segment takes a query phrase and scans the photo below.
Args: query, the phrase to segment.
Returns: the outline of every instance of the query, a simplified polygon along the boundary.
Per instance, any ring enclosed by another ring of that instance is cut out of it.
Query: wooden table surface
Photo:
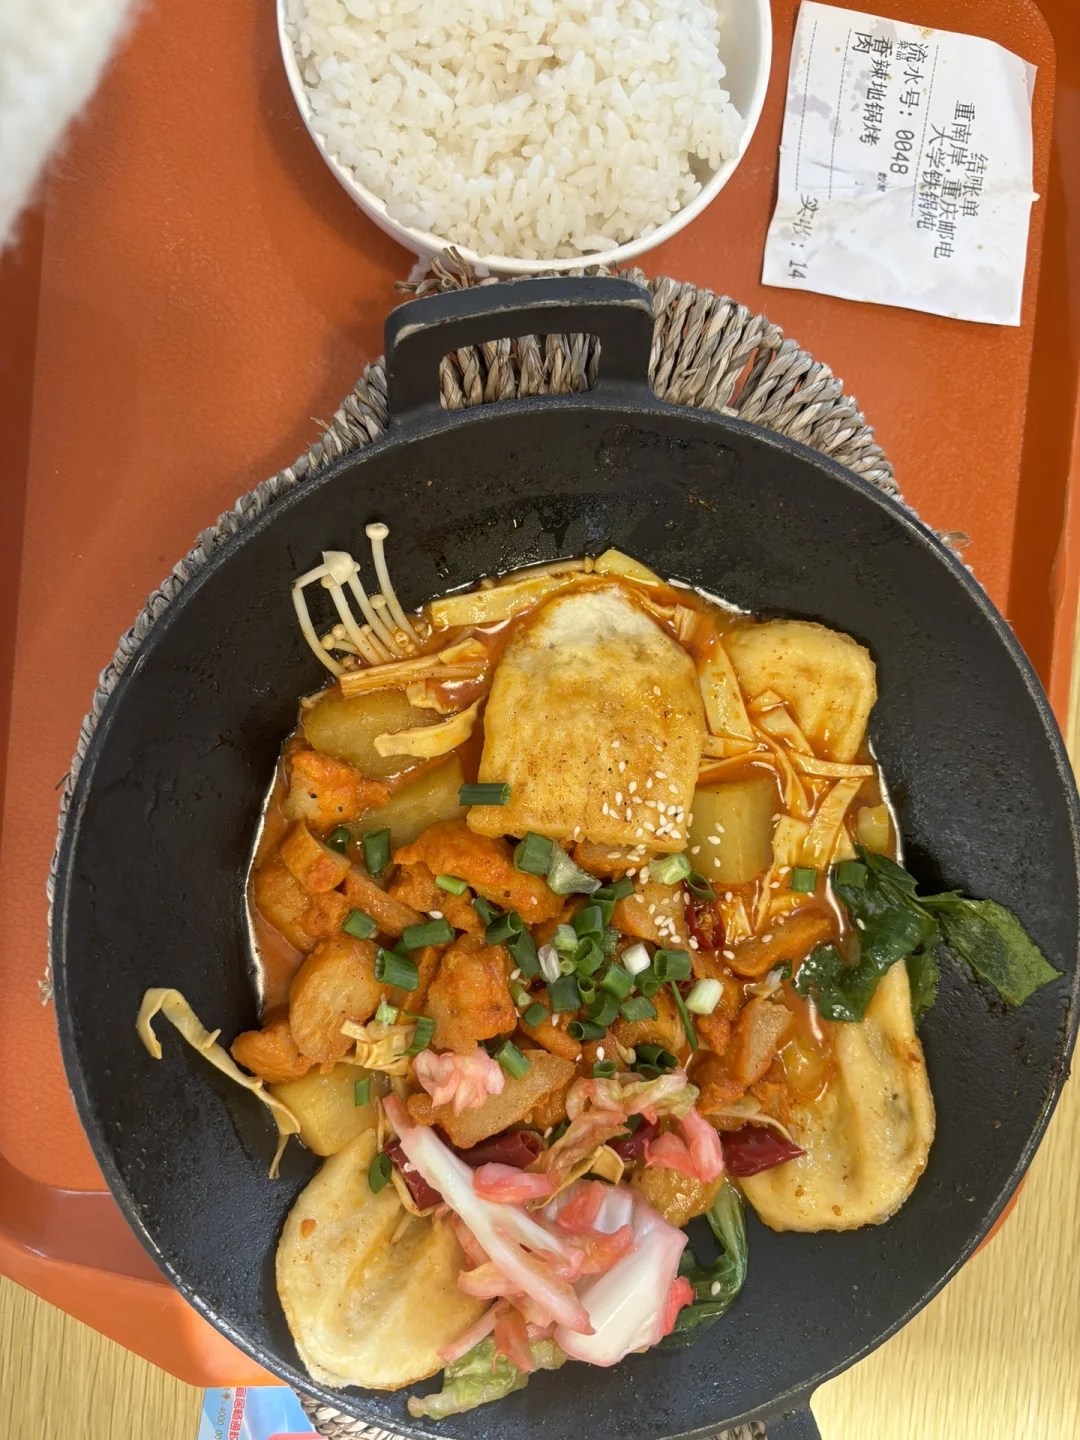
[[[824,1440],[1080,1440],[1080,1078],[1075,1076],[1067,1086],[1014,1213],[993,1241],[901,1332],[864,1361],[817,1391],[813,1406]],[[0,1440],[196,1440],[201,1394],[0,1277]],[[1074,765],[1080,764],[1080,665],[1074,651],[1074,678],[1067,737]]]

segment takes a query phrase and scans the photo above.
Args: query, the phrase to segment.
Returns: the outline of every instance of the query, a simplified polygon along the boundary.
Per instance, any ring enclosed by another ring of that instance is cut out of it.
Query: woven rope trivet
[[[893,469],[853,399],[844,393],[842,382],[769,321],[727,297],[661,276],[650,281],[633,269],[624,276],[647,285],[654,299],[655,327],[650,372],[655,394],[670,402],[717,411],[773,429],[829,456],[899,500]],[[149,599],[100,676],[61,795],[59,824],[62,829],[82,761],[108,697],[157,620],[183,587],[219,547],[296,485],[379,437],[387,423],[385,370],[381,359],[368,366],[317,442],[290,466],[257,486],[207,529]],[[503,340],[458,351],[443,361],[440,373],[443,400],[450,410],[522,396],[575,393],[592,387],[600,351],[592,336],[560,335]],[[331,1407],[300,1397],[320,1435],[365,1440],[397,1440],[391,1432],[351,1419]],[[434,262],[427,278],[398,288],[420,296],[481,284],[514,282],[479,281],[454,255]],[[716,1440],[763,1440],[765,1428],[757,1424],[726,1432]],[[40,981],[43,1004],[51,998],[51,974]],[[51,902],[57,860],[54,853],[47,888]],[[602,267],[591,267],[587,274],[612,273]]]

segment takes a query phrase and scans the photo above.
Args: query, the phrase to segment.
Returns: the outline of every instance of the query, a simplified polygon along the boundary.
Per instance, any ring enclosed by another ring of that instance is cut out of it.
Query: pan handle
[[[821,1440],[819,1429],[807,1402],[799,1408],[768,1420],[766,1424],[766,1440]]]
[[[501,283],[410,301],[391,312],[385,326],[388,408],[392,427],[440,407],[439,364],[447,354],[462,347],[530,334],[587,333],[598,337],[601,347],[596,389],[628,387],[647,391],[654,322],[651,296],[645,287],[614,277],[566,277],[558,276]]]

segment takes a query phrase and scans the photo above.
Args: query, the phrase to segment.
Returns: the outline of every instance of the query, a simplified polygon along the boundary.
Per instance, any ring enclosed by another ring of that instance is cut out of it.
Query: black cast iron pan
[[[61,849],[52,944],[61,1045],[81,1117],[115,1197],[152,1256],[187,1298],[231,1340],[289,1383],[391,1431],[479,1440],[559,1440],[568,1433],[641,1440],[706,1434],[750,1418],[769,1420],[771,1437],[816,1434],[806,1404],[815,1386],[867,1352],[924,1305],[984,1237],[1027,1167],[1063,1082],[1076,1025],[1079,812],[1068,761],[1042,690],[1010,631],[963,566],[908,512],[838,465],[787,439],[736,420],[658,402],[646,382],[653,321],[648,293],[622,280],[544,278],[411,303],[392,313],[386,331],[391,421],[386,437],[292,492],[225,546],[164,613],[108,702],[80,776]],[[364,553],[364,525],[387,521],[395,583],[407,607],[490,572],[617,545],[664,574],[699,585],[753,611],[811,618],[853,634],[874,652],[881,691],[871,735],[899,808],[908,862],[921,880],[1010,905],[1064,978],[1010,1012],[964,975],[948,971],[923,1031],[939,1124],[927,1171],[903,1210],[886,1225],[841,1235],[775,1235],[750,1218],[750,1278],[736,1307],[692,1349],[635,1356],[610,1371],[571,1364],[505,1401],[438,1424],[410,1421],[403,1396],[319,1389],[300,1367],[275,1293],[273,1255],[282,1220],[318,1162],[294,1142],[276,1184],[265,1178],[273,1131],[261,1105],[223,1080],[164,1026],[164,1061],[150,1061],[133,1028],[145,988],[174,984],[227,1040],[256,1021],[247,969],[242,880],[262,796],[301,695],[325,680],[295,626],[288,584],[327,548]],[[527,333],[593,332],[602,342],[598,384],[590,393],[443,412],[436,383],[439,357],[464,344]]]

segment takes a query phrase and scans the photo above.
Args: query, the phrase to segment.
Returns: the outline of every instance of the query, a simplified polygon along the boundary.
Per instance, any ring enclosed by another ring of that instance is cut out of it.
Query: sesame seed
[[[429,910],[428,913],[431,918],[435,919],[439,919],[443,918],[443,912],[440,910]]]
[[[596,1053],[597,1059],[602,1061],[605,1057],[605,1046],[598,1046]]]
[[[558,1027],[560,1018],[558,1013],[553,1013],[550,1018],[550,1022],[553,1027]]]
[[[670,794],[678,794],[678,787],[673,784],[669,784],[668,789]]]
[[[769,933],[762,936],[762,943],[767,944],[771,943],[774,937],[772,933]]]
[[[653,785],[653,780],[651,777],[646,780],[646,789],[652,789]]]
[[[678,829],[672,828],[670,831],[671,837],[677,840],[682,839],[682,833]]]
[[[668,778],[666,773],[658,770],[654,773],[657,779],[664,780]]]
[[[652,834],[656,835],[656,826],[651,823],[650,821],[646,820],[644,826],[644,828]]]
[[[790,872],[791,866],[785,865],[780,867],[778,874],[781,876],[788,874]]]
[[[735,953],[733,950],[729,950],[725,949],[722,953],[723,953],[724,957],[730,960],[735,958]]]
[[[633,878],[637,872],[636,867],[632,867],[627,870],[626,874],[628,878]]]
[[[691,847],[690,853],[693,855],[700,853],[701,847],[700,845]]]
[[[693,950],[697,950],[700,948],[698,942],[694,937],[690,937],[688,942],[691,949]]]
[[[574,832],[573,831],[575,839],[580,835],[581,829],[581,825],[575,825]]]
[[[731,902],[733,899],[733,892],[729,890],[725,892],[724,898],[726,902]]]
[[[634,780],[630,782],[628,789],[628,793],[632,794],[636,791],[637,787],[637,782],[638,781]]]
[[[865,930],[865,923],[862,919],[857,917],[856,920],[856,924],[860,929]]]
[[[721,1283],[718,1281],[713,1281],[710,1287],[710,1294],[714,1297],[720,1293],[721,1287]]]
[[[645,903],[643,895],[639,893],[635,893],[632,898],[638,903]]]
[[[621,858],[620,852],[609,852],[607,856],[607,860],[617,860]]]
[[[649,915],[654,915],[656,911],[656,903],[650,903],[648,907],[648,911]]]
[[[621,806],[623,802],[623,795],[621,791],[616,791],[615,796],[615,804]]]
[[[520,968],[515,968],[510,975],[510,980],[516,980],[520,978],[522,973]]]
[[[687,817],[687,824],[692,826],[694,822],[694,817],[692,811]]]
[[[549,1126],[544,1130],[543,1135],[545,1139],[549,1138],[553,1132],[554,1126]],[[714,1282],[717,1284],[717,1288],[719,1288],[719,1282]]]
[[[642,837],[644,832],[642,828],[638,827],[635,832],[635,838],[639,838]]]
[[[662,694],[661,687],[654,685],[652,688],[653,694],[657,696],[661,696]]]
[[[722,834],[726,833],[725,829],[722,825],[718,824],[714,826],[714,831],[718,834]]]
[[[641,883],[647,883],[650,874],[649,867],[646,865],[641,867],[640,874]]]
[[[769,888],[773,890],[776,890],[780,888],[780,880],[776,880],[771,882]]]
[[[609,815],[609,804],[605,801],[602,807],[602,813],[605,817]]]
[[[615,749],[619,748],[621,742],[617,739],[611,741],[611,744],[610,748]]]
[[[628,823],[632,820],[632,811],[630,807],[627,807],[625,814],[625,818]]]
[[[714,835],[709,835],[707,838],[708,843],[715,845],[719,845],[720,841],[718,837]]]
[[[626,768],[626,764],[625,760],[620,759],[618,763],[618,769],[620,773],[624,772]]]

